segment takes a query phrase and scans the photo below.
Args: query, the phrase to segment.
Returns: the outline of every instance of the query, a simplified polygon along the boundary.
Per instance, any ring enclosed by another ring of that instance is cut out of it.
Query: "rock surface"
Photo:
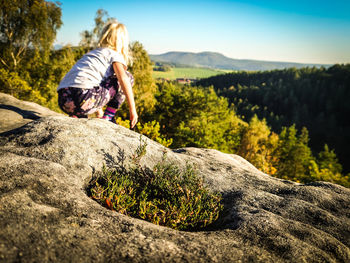
[[[22,101],[17,99],[10,95],[4,93],[0,93],[0,132],[2,132],[20,127],[27,123],[40,118],[40,117],[51,116],[56,116],[61,115],[37,104],[32,102]]]
[[[97,119],[73,119],[51,112],[33,103],[27,108],[14,99],[15,105],[4,104],[4,95],[0,93],[0,127],[2,131],[9,130],[0,134],[0,262],[284,262],[350,262],[350,190],[335,184],[320,182],[305,185],[274,178],[260,172],[241,157],[208,149],[189,148],[170,150],[148,139],[147,153],[143,160],[144,166],[151,167],[162,158],[163,152],[167,152],[168,159],[182,166],[188,161],[196,165],[200,174],[211,189],[220,191],[224,197],[225,212],[216,224],[206,231],[190,232],[178,231],[159,226],[105,209],[86,195],[86,187],[95,172],[101,170],[103,163],[110,167],[131,155],[139,144],[139,134],[109,122]],[[4,110],[18,112],[28,111],[38,117],[21,127],[13,130],[11,128],[20,126],[19,121],[14,126],[11,118],[5,119],[4,112],[9,116]]]

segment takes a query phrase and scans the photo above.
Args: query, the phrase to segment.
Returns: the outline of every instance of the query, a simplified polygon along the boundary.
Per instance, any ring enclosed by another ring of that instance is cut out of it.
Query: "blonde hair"
[[[110,48],[122,54],[127,64],[131,64],[132,60],[131,55],[129,49],[129,37],[128,32],[125,25],[116,21],[117,20],[114,20],[107,23],[102,30],[100,38],[98,42],[98,47],[105,47]]]

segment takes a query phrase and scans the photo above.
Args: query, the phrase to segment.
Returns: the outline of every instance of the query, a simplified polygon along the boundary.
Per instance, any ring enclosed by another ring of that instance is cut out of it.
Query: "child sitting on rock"
[[[102,32],[97,48],[84,55],[72,68],[65,76],[60,83],[58,89],[58,102],[61,109],[72,117],[79,118],[86,118],[88,114],[98,112],[98,117],[112,121],[116,112],[127,97],[130,113],[130,124],[132,129],[135,126],[138,120],[132,88],[134,81],[133,76],[126,70],[127,66],[130,61],[129,48],[129,39],[126,26],[116,21],[112,21],[105,26]],[[107,105],[107,107],[103,114],[102,108]]]

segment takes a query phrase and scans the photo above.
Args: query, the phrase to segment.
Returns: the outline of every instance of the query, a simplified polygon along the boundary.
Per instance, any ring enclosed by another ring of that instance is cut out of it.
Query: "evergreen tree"
[[[330,170],[334,174],[343,172],[342,171],[342,168],[341,164],[339,164],[337,157],[333,149],[330,151],[328,146],[326,143],[324,146],[324,150],[322,151],[318,154],[317,163],[319,167],[319,169],[326,169]]]
[[[326,181],[342,185],[346,187],[350,187],[350,178],[349,174],[347,175],[341,175],[342,168],[343,167],[339,164],[334,150],[329,151],[328,145],[325,145],[323,150],[318,155],[317,161],[312,162],[310,168],[310,175],[313,181]]]
[[[303,182],[312,181],[308,173],[309,169],[310,162],[314,159],[312,155],[311,151],[307,144],[309,139],[307,129],[303,128],[300,136],[297,136],[297,131],[294,124],[288,128],[284,127],[281,132],[279,136],[279,140],[278,145],[274,154],[275,154],[277,158],[277,162],[275,166],[277,170],[275,176],[281,178],[295,181],[299,182]]]

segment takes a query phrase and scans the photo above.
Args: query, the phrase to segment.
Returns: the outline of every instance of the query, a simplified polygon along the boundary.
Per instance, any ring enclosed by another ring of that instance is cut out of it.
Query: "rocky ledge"
[[[161,159],[165,151],[169,160],[181,166],[188,162],[193,163],[209,188],[222,193],[225,210],[218,222],[209,229],[195,232],[178,231],[126,216],[106,209],[87,196],[86,188],[94,173],[102,168],[103,164],[110,166],[116,165],[124,158],[128,159],[139,144],[139,134],[109,122],[97,119],[73,119],[49,111],[37,105],[21,103],[13,98],[6,100],[1,99],[9,95],[0,94],[0,117],[1,121],[0,148],[0,262],[7,262],[350,262],[350,190],[334,184],[322,182],[300,184],[274,178],[259,171],[245,160],[236,155],[226,154],[210,149],[187,148],[172,150],[146,138],[148,144],[147,153],[141,164],[150,168]],[[20,114],[23,118],[14,124],[9,114]]]

